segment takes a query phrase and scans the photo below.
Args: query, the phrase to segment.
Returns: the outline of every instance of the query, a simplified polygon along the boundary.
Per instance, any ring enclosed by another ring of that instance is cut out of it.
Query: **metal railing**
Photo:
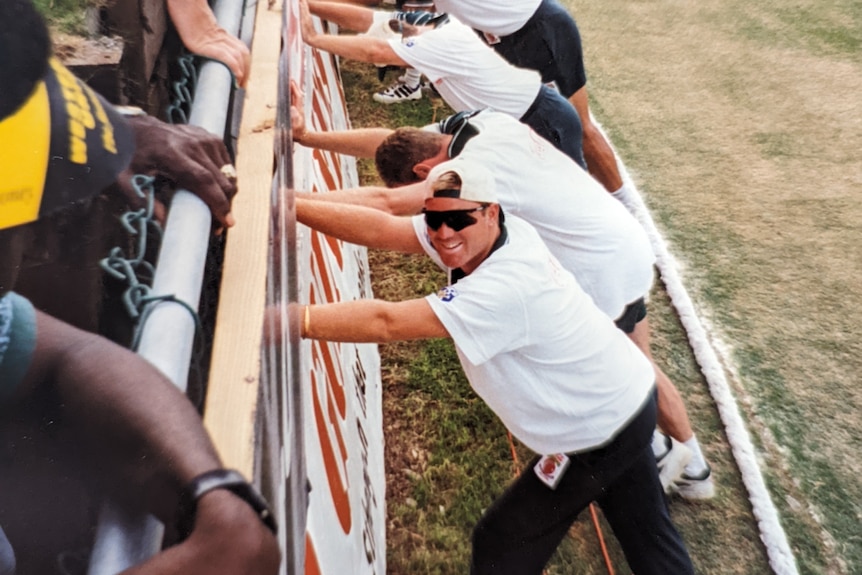
[[[185,392],[197,321],[188,309],[196,309],[199,302],[212,220],[209,209],[203,201],[187,190],[179,190],[174,196],[164,233],[152,288],[153,294],[171,294],[178,301],[157,301],[142,328],[138,350],[139,354],[156,366],[179,388]],[[91,554],[88,575],[111,575],[144,561],[160,550],[164,529],[160,522],[153,517],[133,514],[107,501],[101,508],[95,541]],[[198,77],[195,101],[189,119],[189,124],[201,127],[220,136],[224,134],[228,116],[233,79],[227,68],[220,63],[208,61],[202,64]],[[245,9],[245,0],[216,0],[213,10],[220,25],[231,33],[238,33]]]

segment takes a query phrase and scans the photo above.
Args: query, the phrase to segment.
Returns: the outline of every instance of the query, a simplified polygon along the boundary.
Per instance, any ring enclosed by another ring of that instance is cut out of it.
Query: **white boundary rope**
[[[695,357],[705,377],[723,423],[733,454],[741,473],[773,572],[779,575],[798,575],[795,559],[762,475],[755,450],[726,377],[724,368],[705,328],[696,313],[695,307],[682,282],[677,261],[669,251],[665,240],[657,228],[649,211],[621,159],[617,156],[619,170],[624,183],[631,191],[631,202],[627,207],[635,216],[646,230],[656,256],[656,264],[669,296],[684,328]],[[594,124],[604,133],[599,123],[593,119]]]

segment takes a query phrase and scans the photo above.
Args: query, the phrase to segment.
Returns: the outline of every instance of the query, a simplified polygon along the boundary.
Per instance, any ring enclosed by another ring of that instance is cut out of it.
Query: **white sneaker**
[[[373,95],[373,100],[380,103],[389,104],[410,100],[417,100],[422,98],[422,94],[421,83],[414,87],[409,86],[401,81],[393,84],[384,90],[378,92]]]
[[[674,481],[672,489],[682,497],[689,500],[701,500],[713,498],[715,494],[715,486],[710,467],[707,463],[705,470],[696,477],[684,473]]]
[[[656,456],[656,462],[659,472],[659,477],[664,491],[668,494],[675,490],[675,481],[683,475],[684,469],[692,457],[692,453],[690,449],[683,444],[668,436],[665,436],[665,444],[667,449],[663,454]]]

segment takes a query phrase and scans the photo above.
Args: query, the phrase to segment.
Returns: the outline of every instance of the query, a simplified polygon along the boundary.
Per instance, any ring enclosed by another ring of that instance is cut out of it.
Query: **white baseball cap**
[[[458,157],[437,165],[430,171],[426,180],[428,187],[427,197],[443,197],[454,198],[481,203],[498,203],[494,176],[488,168],[477,162]],[[433,185],[438,179],[448,172],[454,172],[461,180],[461,189],[448,189],[434,190]]]

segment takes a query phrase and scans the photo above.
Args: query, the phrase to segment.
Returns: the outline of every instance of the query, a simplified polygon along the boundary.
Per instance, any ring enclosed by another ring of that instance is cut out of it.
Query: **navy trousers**
[[[472,575],[539,575],[579,513],[595,500],[600,506],[623,550],[632,572],[638,575],[693,575],[694,570],[686,548],[670,517],[650,444],[656,421],[656,404],[654,393],[637,416],[604,448],[570,455],[571,463],[554,491],[538,479],[533,470],[537,457],[486,512],[473,530]]]

